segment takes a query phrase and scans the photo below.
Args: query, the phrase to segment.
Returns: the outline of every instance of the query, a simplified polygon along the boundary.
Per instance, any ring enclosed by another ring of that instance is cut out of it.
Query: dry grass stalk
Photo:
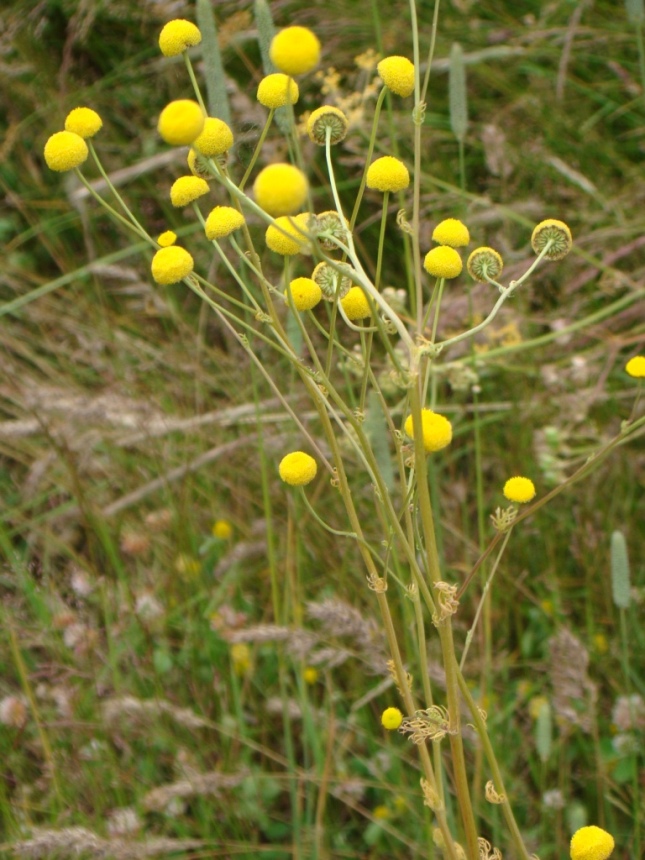
[[[121,839],[104,839],[86,828],[72,827],[60,830],[48,829],[38,829],[33,832],[32,838],[15,843],[9,846],[13,854],[26,858],[49,860],[54,858],[83,857],[96,858],[100,860],[110,858],[114,860],[138,860],[138,858],[151,857],[184,851],[194,850],[203,846],[202,840],[186,840],[166,838],[151,839],[139,842],[134,842]]]
[[[123,719],[138,720],[165,715],[170,716],[174,721],[187,728],[209,728],[213,726],[211,722],[199,716],[189,709],[176,707],[172,703],[162,700],[146,701],[130,696],[110,698],[103,705],[103,718],[108,723],[114,723]]]
[[[214,771],[197,775],[190,778],[155,788],[146,794],[143,799],[143,807],[148,811],[163,811],[171,801],[177,798],[183,799],[197,796],[216,795],[224,790],[228,790],[237,786],[248,776],[248,771],[241,771],[237,773],[229,774]]]
[[[554,692],[553,707],[563,727],[579,726],[586,733],[591,732],[593,717],[587,703],[595,701],[595,686],[588,677],[589,653],[581,642],[568,629],[563,629],[549,640],[551,663],[550,674]]]

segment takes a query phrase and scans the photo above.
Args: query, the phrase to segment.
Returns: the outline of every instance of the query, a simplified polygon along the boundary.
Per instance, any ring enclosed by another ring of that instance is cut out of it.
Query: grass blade
[[[225,76],[217,34],[216,22],[210,0],[197,0],[196,9],[197,23],[202,34],[202,53],[204,64],[204,74],[206,85],[209,115],[220,118],[229,125],[231,124],[231,114],[225,80]]]

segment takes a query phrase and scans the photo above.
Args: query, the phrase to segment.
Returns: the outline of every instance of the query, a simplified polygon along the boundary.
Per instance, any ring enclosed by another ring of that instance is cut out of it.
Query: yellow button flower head
[[[408,59],[401,56],[390,56],[380,61],[377,66],[378,73],[386,86],[394,93],[403,97],[406,97],[412,94],[414,90],[414,64]]]
[[[503,269],[503,260],[500,254],[495,250],[489,247],[484,246],[475,249],[469,256],[467,262],[467,268],[468,272],[473,279],[483,283],[489,278],[494,280],[498,278]]]
[[[174,284],[180,281],[192,272],[194,265],[193,257],[182,247],[175,245],[158,250],[154,255],[151,266],[152,276],[157,283],[164,285]]]
[[[102,128],[103,123],[101,118],[98,113],[91,109],[86,107],[77,107],[68,114],[65,121],[65,131],[73,132],[85,139],[92,137]]]
[[[308,183],[304,174],[295,166],[285,163],[278,163],[267,166],[258,174],[253,187],[257,204],[269,214],[273,216],[289,215],[298,211],[307,199]]]
[[[314,667],[309,666],[304,669],[303,674],[303,678],[305,682],[309,685],[315,684],[318,679],[318,670]]]
[[[361,288],[357,286],[352,286],[345,296],[340,300],[343,310],[350,321],[362,320],[371,316],[371,311],[369,303],[365,294]]]
[[[408,169],[400,160],[391,156],[385,156],[377,159],[370,165],[367,172],[366,183],[368,188],[377,190],[383,192],[395,192],[407,188],[410,180]]]
[[[234,140],[233,134],[229,126],[222,120],[218,118],[206,117],[202,131],[199,135],[192,143],[194,149],[202,155],[208,157],[212,157],[220,155],[228,151],[233,144]]]
[[[209,240],[215,240],[229,235],[233,232],[241,227],[245,222],[245,218],[237,209],[227,206],[216,206],[209,214],[205,223],[205,234]]]
[[[463,264],[461,258],[456,250],[449,246],[441,245],[430,250],[426,255],[424,261],[424,267],[429,274],[435,277],[449,279],[456,278],[461,272],[463,268]]]
[[[178,178],[171,187],[170,194],[172,205],[176,207],[182,207],[187,205],[210,191],[208,184],[204,179],[191,175]]]
[[[315,477],[317,473],[317,465],[315,460],[309,455],[301,451],[296,451],[286,455],[281,461],[279,465],[279,473],[281,478],[284,482],[293,486],[302,486],[311,482]]]
[[[304,74],[314,69],[319,62],[321,48],[319,40],[311,30],[300,26],[291,26],[280,31],[275,35],[271,43],[269,52],[271,60],[278,69],[285,74],[292,75]]]
[[[194,149],[190,148],[187,155],[187,164],[192,174],[208,181],[214,177],[215,175],[208,162],[208,158],[199,153]]]
[[[330,132],[330,144],[336,144],[345,138],[349,124],[347,116],[339,109],[335,107],[326,105],[316,109],[311,114],[307,122],[307,132],[311,140],[320,145],[326,145],[327,128]]]
[[[442,220],[435,228],[432,235],[432,239],[437,243],[455,248],[466,246],[470,241],[470,237],[468,229],[460,220],[453,218]]]
[[[531,239],[531,243],[534,251],[538,254],[544,249],[549,242],[551,243],[549,251],[545,255],[546,259],[551,260],[557,260],[561,259],[567,255],[571,249],[572,245],[572,237],[570,229],[566,223],[555,219],[548,219],[541,222],[534,228]]]
[[[212,525],[212,532],[213,536],[221,540],[229,540],[232,536],[233,532],[233,528],[230,522],[224,519],[219,519]]]
[[[261,81],[258,87],[257,94],[257,100],[264,106],[271,109],[276,109],[287,104],[293,105],[298,101],[299,95],[299,89],[297,83],[287,75],[280,73],[276,73],[265,76]]]
[[[184,19],[176,19],[169,22],[163,27],[159,37],[159,46],[161,51],[164,56],[171,57],[179,55],[189,47],[193,47],[201,42],[202,38],[201,32],[196,25],[189,21]]]
[[[175,232],[168,230],[159,235],[157,239],[157,244],[163,247],[168,247],[174,244],[177,240],[177,236]]]
[[[309,241],[303,233],[302,229],[303,225],[298,223],[297,219],[287,216],[281,216],[276,219],[276,224],[268,226],[265,236],[265,240],[268,247],[272,250],[284,256],[291,256],[297,254],[302,251]]]
[[[328,301],[333,301],[337,295],[340,300],[347,294],[352,286],[351,274],[343,274],[335,267],[325,262],[320,262],[314,269],[312,275],[312,279],[320,286],[324,299]],[[339,267],[350,273],[349,267],[339,261],[335,261]]]
[[[515,476],[506,481],[503,490],[503,494],[509,501],[519,503],[527,503],[533,499],[536,494],[535,487],[531,479],[525,477]]]
[[[571,839],[570,848],[570,852],[571,860],[607,860],[613,851],[615,844],[614,839],[609,833],[594,825],[583,827],[576,831]]]
[[[166,143],[177,146],[192,144],[202,131],[205,123],[204,113],[198,103],[192,100],[184,99],[171,102],[163,109],[158,122],[158,131]]]
[[[645,378],[645,356],[640,356],[640,355],[632,358],[628,361],[625,367],[626,372],[631,376],[635,378]]]
[[[402,723],[403,719],[403,714],[397,707],[389,707],[383,711],[381,718],[381,723],[388,731],[392,731],[398,729]]]
[[[449,445],[452,440],[452,426],[450,421],[443,415],[436,413],[429,409],[422,409],[421,413],[424,448],[426,452],[435,452],[440,450]],[[406,420],[404,426],[405,433],[414,440],[413,416],[409,415]]]
[[[52,170],[58,172],[64,172],[80,166],[88,157],[89,151],[84,139],[76,133],[69,131],[62,131],[54,134],[47,140],[44,150],[44,157],[48,167]]]
[[[291,281],[289,285],[289,289],[295,309],[299,311],[305,311],[313,309],[321,300],[322,296],[322,291],[319,286],[312,278],[300,277]]]
[[[236,674],[241,677],[249,674],[253,669],[251,650],[247,643],[242,642],[231,645],[230,654],[233,667]]]

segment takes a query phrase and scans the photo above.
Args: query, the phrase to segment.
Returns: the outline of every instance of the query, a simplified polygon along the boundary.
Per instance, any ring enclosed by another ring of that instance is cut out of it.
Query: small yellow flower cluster
[[[275,109],[289,104],[293,105],[298,101],[299,95],[299,89],[297,84],[290,76],[280,73],[276,73],[265,76],[261,81],[258,87],[257,94],[257,100],[264,106],[271,109]]]
[[[455,249],[466,246],[470,240],[469,230],[459,219],[450,218],[442,221],[435,227],[432,236],[433,240],[440,243],[438,247],[431,249],[424,258],[424,267],[428,273],[437,278],[450,279],[458,277],[464,267],[461,258]]]
[[[613,851],[615,844],[614,839],[608,832],[597,826],[592,825],[580,828],[573,835],[570,845],[570,852],[571,860],[607,860]]]
[[[303,674],[303,679],[308,685],[312,685],[316,683],[319,675],[318,671],[315,667],[309,666],[304,669]]]
[[[498,278],[503,269],[503,260],[501,256],[497,251],[490,247],[482,246],[472,251],[467,260],[467,268],[468,272],[473,279],[482,283],[490,279],[494,280]]]
[[[307,28],[299,26],[291,26],[282,30],[275,35],[271,43],[269,53],[271,60],[280,71],[288,75],[295,75],[304,74],[312,70],[319,64],[321,46],[317,36]]]
[[[160,135],[166,143],[174,146],[191,145],[201,133],[204,127],[205,121],[204,113],[198,103],[189,99],[181,99],[170,102],[161,112],[158,122],[158,130]]]
[[[154,279],[158,284],[167,285],[177,283],[187,276],[193,271],[194,261],[190,253],[180,246],[173,245],[168,247],[163,247],[154,254],[151,266],[151,272]]]
[[[349,124],[349,120],[343,111],[335,107],[326,105],[314,110],[310,115],[307,121],[307,132],[311,140],[319,145],[326,145],[327,131],[329,128],[330,144],[335,144],[341,141],[345,138]]]
[[[102,120],[98,113],[91,109],[86,107],[79,107],[72,110],[65,119],[65,130],[76,134],[85,139],[93,137],[103,126]]]
[[[290,292],[294,307],[299,311],[305,311],[313,309],[321,301],[322,295],[322,291],[319,286],[313,279],[305,277],[300,277],[291,281],[288,288]],[[285,291],[285,296],[287,295],[287,291]]]
[[[628,361],[625,367],[626,372],[633,378],[645,378],[645,356],[638,355],[632,358]]]
[[[172,245],[176,242],[177,238],[177,234],[169,229],[158,236],[157,241],[158,245],[163,248],[168,247]]]
[[[303,486],[311,482],[315,477],[317,473],[317,465],[315,460],[309,455],[301,451],[296,451],[288,454],[282,459],[279,465],[279,473],[282,480],[286,483],[293,486]]]
[[[243,677],[251,673],[253,667],[251,649],[247,643],[242,642],[231,645],[230,654],[233,669],[236,675]]]
[[[89,154],[89,150],[85,140],[96,134],[103,125],[101,117],[94,110],[84,107],[79,107],[72,110],[67,116],[65,122],[65,129],[50,136],[45,144],[44,151],[45,162],[50,169],[57,172],[65,172],[78,167],[85,162]]]
[[[230,522],[225,519],[219,519],[214,522],[211,530],[214,537],[227,542],[232,536],[233,532],[233,528]]]
[[[205,223],[205,234],[209,240],[216,240],[227,236],[242,226],[246,222],[243,214],[233,207],[225,206],[216,206],[209,214]]]
[[[286,163],[276,163],[265,167],[257,176],[253,188],[257,204],[269,214],[275,217],[285,215],[291,215],[301,208],[307,198],[308,190],[308,183],[304,173],[294,166]]]
[[[534,228],[531,239],[532,247],[536,254],[541,253],[548,245],[549,249],[545,255],[546,259],[553,260],[561,259],[568,254],[572,246],[572,237],[570,229],[566,223],[555,219],[545,219]]]
[[[412,94],[414,90],[414,78],[415,72],[413,63],[405,57],[399,56],[390,56],[380,61],[377,66],[378,73],[384,83],[391,91],[400,96],[406,97]]]
[[[449,445],[452,440],[452,426],[450,421],[444,416],[429,409],[422,409],[421,413],[423,441],[425,452],[435,452],[440,450]],[[413,416],[409,415],[406,419],[404,426],[405,433],[414,440],[414,429]]]
[[[232,147],[234,140],[233,134],[229,126],[222,120],[218,118],[207,117],[204,122],[203,128],[201,132],[192,142],[192,146],[197,152],[206,157],[213,157],[221,155],[228,151]]]
[[[397,707],[389,707],[383,711],[381,718],[381,722],[384,728],[390,731],[398,729],[402,723],[403,719],[403,714]]]
[[[369,303],[363,290],[358,286],[352,286],[344,297],[341,298],[340,303],[346,315],[351,322],[371,317],[371,311]]]
[[[268,227],[265,234],[265,242],[270,249],[284,256],[291,256],[300,253],[308,243],[308,239],[306,235],[307,224],[310,217],[309,213],[302,213],[294,217],[286,216],[279,216],[274,223]]]
[[[392,156],[384,156],[375,160],[368,168],[366,178],[366,184],[368,188],[384,192],[394,192],[402,190],[408,187],[410,180],[408,169],[403,162]]]
[[[507,480],[503,489],[504,496],[510,501],[522,504],[531,501],[536,494],[535,487],[531,479],[520,476],[516,476]]]
[[[195,46],[201,42],[202,36],[200,31],[196,25],[184,19],[176,19],[167,23],[162,29],[159,38],[159,46],[161,51],[164,56],[169,57],[177,56],[184,52],[187,48]]]
[[[192,175],[179,177],[171,186],[170,195],[172,205],[176,207],[183,207],[209,192],[209,188],[208,183],[203,179]]]

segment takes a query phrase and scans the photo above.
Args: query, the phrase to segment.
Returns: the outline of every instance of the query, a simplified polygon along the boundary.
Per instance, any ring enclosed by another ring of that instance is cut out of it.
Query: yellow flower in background
[[[405,57],[396,55],[385,58],[378,63],[377,68],[378,73],[384,83],[391,91],[400,96],[406,97],[412,94],[414,90],[414,76],[415,72],[413,63]]]
[[[321,300],[322,296],[322,291],[319,286],[313,279],[305,277],[301,277],[295,279],[290,282],[289,287],[294,306],[297,311],[305,311],[313,309]]]
[[[410,179],[408,170],[404,163],[398,159],[391,156],[384,156],[375,160],[369,167],[367,171],[366,182],[368,188],[384,192],[395,192],[407,188],[409,184]]]
[[[530,699],[528,703],[528,711],[530,716],[534,721],[537,720],[542,709],[549,706],[549,702],[546,696],[535,696]]]
[[[326,145],[327,129],[330,129],[330,143],[335,144],[343,140],[346,136],[349,125],[349,120],[343,111],[333,106],[326,105],[314,110],[310,115],[307,121],[307,132],[311,140],[319,145]]]
[[[85,139],[92,137],[102,128],[103,123],[101,118],[97,112],[87,107],[77,107],[68,114],[65,121],[65,130],[76,134]]]
[[[212,532],[213,536],[221,540],[228,541],[232,536],[233,532],[233,528],[230,522],[225,519],[217,519],[212,526]]]
[[[423,437],[424,448],[426,452],[435,452],[440,450],[449,445],[452,440],[452,426],[450,421],[444,416],[429,409],[422,409],[421,412]],[[414,440],[414,425],[412,415],[409,415],[404,424],[405,433]]]
[[[229,150],[233,144],[234,140],[233,134],[229,126],[222,119],[211,117],[206,117],[204,123],[202,131],[192,142],[194,149],[203,156],[210,157],[221,155]]]
[[[157,284],[167,285],[179,282],[193,271],[194,261],[190,253],[180,246],[173,246],[162,248],[154,254],[151,266],[152,275]]]
[[[450,218],[442,221],[436,226],[432,234],[432,239],[441,245],[448,246],[455,248],[466,246],[470,241],[470,237],[468,229],[460,220],[454,218]]]
[[[630,359],[625,366],[625,369],[628,374],[634,378],[645,378],[645,356],[638,355]]]
[[[89,151],[84,139],[79,135],[70,131],[62,131],[51,135],[44,146],[44,157],[48,167],[52,170],[58,172],[65,172],[81,165],[87,159]]]
[[[375,807],[373,811],[373,817],[377,820],[384,820],[389,818],[391,814],[389,809],[386,805],[382,804]]]
[[[195,558],[188,554],[180,554],[175,561],[175,570],[182,578],[187,580],[196,578],[199,574],[201,570],[201,563]]]
[[[308,685],[312,685],[316,683],[318,679],[319,675],[318,670],[314,667],[309,666],[304,669],[303,674],[303,679]]]
[[[607,638],[604,633],[595,633],[592,640],[595,649],[599,654],[603,654],[608,652],[609,648],[609,643]]]
[[[279,31],[274,37],[271,43],[269,53],[271,60],[278,69],[285,74],[292,75],[304,74],[312,70],[318,65],[321,49],[320,43],[316,35],[307,28],[299,26],[292,26]]]
[[[265,76],[260,82],[257,92],[257,99],[259,103],[268,108],[275,109],[289,104],[293,105],[298,101],[299,95],[299,89],[297,84],[290,76],[280,73],[275,73]]]
[[[167,57],[171,57],[179,55],[188,48],[195,46],[201,42],[202,38],[201,32],[196,25],[189,21],[184,19],[176,19],[169,22],[163,27],[159,36],[159,46],[163,55]]]
[[[208,184],[204,179],[192,175],[178,178],[171,187],[170,194],[170,198],[173,206],[178,207],[182,207],[187,205],[210,191]]]
[[[168,247],[172,245],[176,242],[177,238],[177,234],[171,230],[167,230],[158,236],[157,240],[157,244],[163,248]]]
[[[339,300],[345,313],[349,320],[353,321],[365,319],[371,316],[371,311],[369,303],[363,290],[357,286],[352,286],[345,296]]]
[[[301,451],[297,451],[288,454],[282,459],[279,465],[279,473],[282,480],[286,483],[293,486],[303,486],[311,482],[315,477],[317,473],[317,464],[313,457]]]
[[[493,280],[497,279],[503,269],[503,260],[500,254],[495,250],[489,247],[483,246],[472,251],[467,260],[467,268],[468,272],[473,279],[483,283],[489,278]]]
[[[568,254],[572,246],[572,237],[570,229],[567,224],[559,220],[553,219],[546,219],[538,224],[533,231],[531,239],[532,248],[538,255],[551,242],[549,249],[545,255],[546,259],[551,260],[557,260],[561,259]]]
[[[424,259],[424,267],[429,274],[437,278],[452,279],[458,277],[464,267],[461,258],[456,250],[449,246],[441,245],[430,250],[426,255]]]
[[[516,476],[507,480],[503,489],[503,494],[509,501],[519,503],[527,503],[533,499],[536,493],[535,487],[531,479],[520,476]]]
[[[215,240],[229,235],[233,232],[241,227],[245,222],[244,216],[235,208],[228,206],[216,206],[209,214],[205,223],[205,234],[209,240]]]
[[[250,646],[246,643],[236,643],[231,646],[230,653],[232,663],[235,674],[241,677],[249,674],[252,669],[252,660]]]
[[[192,144],[204,129],[205,117],[203,111],[197,102],[187,99],[171,101],[163,110],[158,121],[158,132],[167,144],[178,146]]]
[[[257,176],[253,188],[257,204],[269,214],[275,217],[292,214],[298,211],[306,201],[308,190],[308,182],[303,172],[291,164],[283,163],[277,163],[266,166]]]
[[[594,825],[583,827],[576,831],[571,839],[570,848],[570,852],[571,860],[607,860],[611,854],[615,845],[614,838],[606,831]]]
[[[403,714],[397,707],[389,707],[383,711],[381,718],[381,722],[384,728],[390,731],[398,729],[402,723],[403,719]]]
[[[271,224],[267,229],[265,235],[265,239],[267,246],[271,250],[284,256],[291,256],[299,253],[308,243],[308,238],[303,234],[302,229],[303,225],[297,222],[296,219],[289,216],[281,216],[276,219],[275,225]]]

